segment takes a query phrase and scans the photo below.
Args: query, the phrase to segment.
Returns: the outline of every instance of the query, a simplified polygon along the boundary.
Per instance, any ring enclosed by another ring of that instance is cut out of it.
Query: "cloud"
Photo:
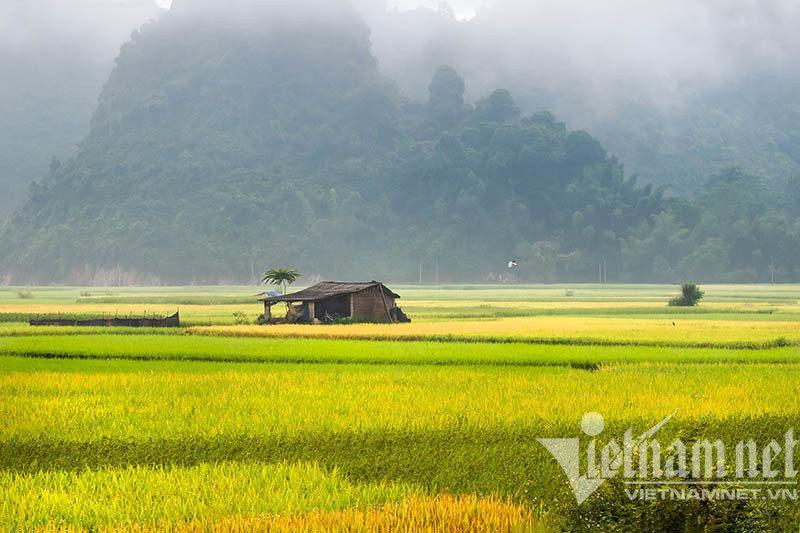
[[[389,8],[399,11],[404,11],[413,10],[422,7],[438,11],[443,9],[443,5],[449,6],[452,10],[456,18],[460,20],[467,20],[473,18],[480,9],[489,6],[497,0],[452,0],[445,2],[438,0],[388,0],[387,4]]]
[[[437,14],[435,9],[389,16],[372,11],[365,12],[373,31],[374,48],[385,70],[418,97],[425,94],[426,82],[438,62],[452,65],[466,77],[474,98],[500,83],[549,93],[555,97],[582,93],[606,104],[620,99],[645,98],[666,104],[679,101],[685,92],[720,87],[744,77],[769,73],[795,75],[795,65],[800,49],[800,3],[793,0],[676,0],[657,2],[645,0],[497,0],[480,8],[474,18],[462,23]],[[479,2],[462,2],[459,9],[474,8]]]
[[[158,10],[153,0],[9,0],[0,4],[0,45],[9,46],[18,46],[27,43],[68,41],[73,45],[95,50],[105,56],[109,49],[114,54],[134,29],[158,14]]]

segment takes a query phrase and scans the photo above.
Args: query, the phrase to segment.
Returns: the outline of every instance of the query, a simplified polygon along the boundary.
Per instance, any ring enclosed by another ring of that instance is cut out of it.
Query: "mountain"
[[[47,178],[32,187],[29,199],[4,227],[0,236],[1,263],[13,281],[100,281],[112,271],[114,279],[181,282],[247,279],[253,265],[290,264],[305,272],[344,277],[409,276],[420,259],[438,258],[451,277],[480,277],[504,264],[517,245],[547,238],[573,220],[573,210],[585,210],[585,221],[599,234],[578,236],[595,249],[613,245],[616,234],[642,223],[659,203],[658,196],[624,179],[621,166],[586,132],[569,132],[548,113],[523,117],[508,91],[498,90],[471,106],[464,103],[464,81],[453,69],[438,69],[426,103],[409,102],[379,72],[370,50],[369,29],[345,4],[254,4],[242,1],[238,8],[222,11],[205,2],[177,3],[167,15],[136,32],[122,48],[116,67],[102,91],[89,133],[74,158],[53,165]],[[575,262],[575,275],[583,273],[594,260],[589,258]]]
[[[97,96],[113,67],[120,46],[134,29],[161,12],[151,0],[68,2],[61,0],[11,0],[0,3],[0,70],[3,74],[3,82],[0,87],[0,163],[0,218],[5,217],[20,204],[30,183],[46,174],[53,157],[70,156],[88,131],[88,123],[97,105]]]
[[[791,3],[779,0],[757,3],[743,1],[699,3],[683,0],[656,6],[613,1],[588,5],[577,0],[499,0],[479,10],[474,20],[457,21],[444,3],[439,10],[388,11],[381,0],[355,0],[356,8],[372,30],[371,39],[381,73],[393,79],[404,93],[418,100],[425,100],[431,73],[441,64],[453,65],[467,81],[466,101],[473,102],[499,86],[509,89],[525,114],[549,109],[571,128],[589,130],[643,182],[668,187],[667,195],[694,195],[710,176],[734,165],[762,176],[774,191],[782,190],[788,177],[800,173],[800,102],[800,79],[792,65],[800,46],[795,28],[800,21],[800,13]],[[60,159],[70,156],[85,135],[101,89],[113,67],[120,46],[134,29],[160,13],[151,0],[14,0],[0,4],[0,68],[7,74],[0,88],[0,118],[5,127],[0,133],[0,220],[21,203],[28,185],[45,174],[54,156]],[[177,0],[176,9],[199,9],[202,0]]]
[[[571,131],[549,111],[526,114],[509,90],[493,89],[474,99],[461,72],[444,64],[431,69],[424,97],[408,98],[381,71],[370,47],[370,29],[346,2],[234,0],[222,8],[210,0],[178,0],[167,14],[139,29],[124,46],[99,99],[88,134],[73,157],[51,163],[49,174],[31,187],[27,200],[0,229],[0,283],[207,283],[248,281],[255,272],[279,266],[296,268],[311,278],[415,280],[420,265],[439,265],[441,281],[595,281],[600,271],[608,281],[780,281],[800,281],[800,176],[789,175],[782,187],[746,169],[725,167],[696,183],[693,197],[665,196],[663,187],[641,186],[595,137],[583,130]],[[773,114],[775,123],[793,124],[791,115]],[[508,260],[517,259],[519,268],[508,270]],[[660,122],[642,131],[659,132]]]
[[[513,92],[523,112],[550,109],[571,127],[590,131],[645,182],[669,187],[669,194],[687,196],[698,192],[710,176],[734,165],[763,178],[775,192],[783,189],[788,177],[800,173],[800,78],[794,65],[800,49],[800,34],[794,30],[800,22],[800,11],[794,3],[777,0],[756,3],[739,0],[700,3],[686,0],[657,4],[613,0],[588,4],[579,0],[497,0],[468,21],[457,21],[446,8],[391,13],[378,9],[364,11],[373,32],[374,50],[383,72],[397,81],[402,90],[416,98],[424,98],[430,71],[440,64],[452,65],[467,79],[468,100],[476,99],[499,85]]]

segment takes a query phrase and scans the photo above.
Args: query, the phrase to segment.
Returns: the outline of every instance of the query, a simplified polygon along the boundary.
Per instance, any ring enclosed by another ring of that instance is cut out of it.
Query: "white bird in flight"
[[[513,268],[517,266],[517,261],[513,260],[512,260],[508,262],[508,267],[509,269]]]

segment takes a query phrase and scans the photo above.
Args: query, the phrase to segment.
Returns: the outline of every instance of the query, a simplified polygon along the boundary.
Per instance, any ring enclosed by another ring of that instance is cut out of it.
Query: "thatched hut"
[[[284,295],[275,295],[271,293],[263,293],[258,299],[264,303],[264,316],[267,321],[271,321],[271,306],[280,303],[286,303],[288,308],[286,322],[328,322],[344,319],[350,319],[374,322],[408,322],[408,319],[395,302],[401,297],[389,289],[382,283],[375,281],[363,283],[335,282],[325,281],[295,293]]]

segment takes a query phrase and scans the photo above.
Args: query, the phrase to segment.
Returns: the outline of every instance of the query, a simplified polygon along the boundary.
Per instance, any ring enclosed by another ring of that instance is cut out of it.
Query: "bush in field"
[[[18,291],[16,294],[17,298],[22,299],[33,299],[34,297],[33,293],[28,291]]]
[[[681,295],[669,300],[669,306],[688,307],[696,306],[704,296],[704,292],[700,290],[699,286],[695,283],[691,282],[686,282],[681,287]]]

